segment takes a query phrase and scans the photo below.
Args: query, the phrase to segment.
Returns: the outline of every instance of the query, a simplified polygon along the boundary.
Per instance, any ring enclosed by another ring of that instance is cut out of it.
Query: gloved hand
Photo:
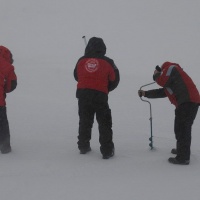
[[[145,96],[145,91],[142,90],[138,90],[138,93],[139,97]]]

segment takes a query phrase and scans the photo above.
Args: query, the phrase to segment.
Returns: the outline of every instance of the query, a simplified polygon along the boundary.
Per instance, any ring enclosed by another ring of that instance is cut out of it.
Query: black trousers
[[[90,90],[86,90],[81,92],[81,96],[80,93],[78,98],[79,112],[79,128],[78,143],[78,147],[79,149],[83,149],[89,147],[91,138],[92,130],[94,119],[95,113],[96,115],[96,119],[98,123],[99,134],[100,150],[102,154],[108,154],[113,150],[114,146],[113,139],[112,122],[111,111],[108,104],[108,95],[101,92]]]
[[[6,107],[2,106],[0,106],[0,144],[4,143],[5,142],[9,142],[10,140],[10,134],[9,125],[7,117]]]
[[[199,105],[195,103],[187,102],[189,103],[184,103],[179,106],[175,109],[175,123],[174,127],[175,135],[177,142],[177,156],[176,158],[180,160],[190,160],[190,152],[191,140],[191,136],[192,126],[197,114]]]

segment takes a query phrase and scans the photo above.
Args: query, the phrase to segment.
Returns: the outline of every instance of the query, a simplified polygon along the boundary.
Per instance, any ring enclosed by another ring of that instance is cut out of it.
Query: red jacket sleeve
[[[110,60],[111,70],[110,74],[109,75],[109,79],[108,90],[109,92],[113,90],[118,86],[120,79],[119,71],[115,64],[114,64],[113,60]]]
[[[6,77],[5,78],[5,82],[4,89],[6,93],[12,92],[16,87],[17,85],[17,77],[14,71],[14,67],[12,65]]]

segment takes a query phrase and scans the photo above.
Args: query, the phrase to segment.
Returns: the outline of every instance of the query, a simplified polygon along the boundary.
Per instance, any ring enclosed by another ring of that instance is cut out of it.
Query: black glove
[[[142,90],[138,90],[138,94],[140,98],[141,97],[143,96],[143,91]]]

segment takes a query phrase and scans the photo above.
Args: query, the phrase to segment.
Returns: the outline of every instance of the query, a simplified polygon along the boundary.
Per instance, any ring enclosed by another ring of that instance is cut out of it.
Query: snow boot
[[[6,154],[11,152],[12,151],[11,148],[10,143],[4,143],[0,145],[0,150],[2,154]]]
[[[80,149],[80,154],[85,154],[91,151],[91,147],[86,147],[88,148]]]
[[[174,164],[185,165],[189,165],[190,161],[191,160],[178,160],[180,159],[170,157],[169,160],[168,158],[169,163]]]
[[[103,159],[108,159],[114,156],[114,148],[110,153],[106,154],[103,154]]]
[[[172,154],[177,154],[177,149],[173,148],[171,151]]]

